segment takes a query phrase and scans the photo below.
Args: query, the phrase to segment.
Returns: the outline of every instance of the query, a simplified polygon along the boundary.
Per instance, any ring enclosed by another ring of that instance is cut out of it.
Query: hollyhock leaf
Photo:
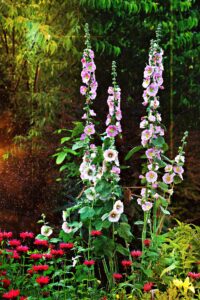
[[[50,239],[50,242],[53,243],[57,243],[63,241],[61,239],[57,238],[54,238]]]
[[[67,153],[65,152],[60,152],[57,157],[56,162],[56,164],[61,164],[65,159],[67,155]]]
[[[155,162],[158,163],[159,167],[161,167],[161,168],[166,166],[167,164],[163,161],[157,158],[154,158]]]
[[[75,126],[72,131],[72,137],[75,137],[80,135],[84,130],[84,126],[82,122],[74,122]]]
[[[179,176],[175,176],[173,180],[174,184],[178,184],[182,182],[182,180]]]
[[[70,140],[72,138],[70,137],[64,137],[62,138],[61,139],[61,144],[62,144]]]
[[[135,153],[141,150],[142,148],[143,150],[143,146],[137,146],[133,148],[127,153],[126,157],[125,155],[125,160],[129,160],[133,155]]]
[[[131,226],[129,224],[125,223],[120,223],[120,225],[118,229],[117,230],[118,233],[120,237],[124,238],[126,241],[130,242],[132,240],[133,236],[131,232]]]
[[[35,239],[42,240],[48,240],[48,238],[43,235],[39,234],[35,237]]]
[[[142,221],[137,221],[133,223],[136,225],[143,225],[145,223]]]
[[[168,185],[163,182],[159,182],[159,184],[158,184],[161,189],[166,192],[167,190],[168,192]]]
[[[84,147],[87,145],[87,141],[83,140],[79,141],[78,141],[72,146],[72,150],[76,150]]]
[[[95,214],[95,210],[92,208],[88,206],[86,206],[84,207],[79,210],[79,214],[81,215],[81,220],[85,220],[89,218],[92,218]]]
[[[162,148],[165,143],[165,139],[163,137],[159,137],[155,139],[152,139],[152,144],[157,147],[160,148]]]
[[[116,247],[116,251],[125,256],[129,256],[129,250],[121,245],[122,244],[117,244]]]
[[[96,192],[100,194],[101,199],[107,199],[110,195],[112,191],[112,187],[111,187],[110,183],[105,180],[100,180],[102,181],[97,182],[96,187]]]
[[[166,215],[170,215],[170,212],[162,207],[161,205],[160,207],[161,211]]]
[[[102,221],[106,220],[108,218],[109,214],[110,213],[105,213],[101,218]]]

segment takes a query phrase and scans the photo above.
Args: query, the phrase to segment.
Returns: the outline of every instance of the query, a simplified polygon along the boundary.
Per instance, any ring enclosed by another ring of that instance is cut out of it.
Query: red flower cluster
[[[34,242],[35,245],[39,246],[43,246],[48,247],[48,241],[46,240],[42,240],[36,239]]]
[[[20,234],[20,238],[24,239],[28,238],[33,239],[34,238],[34,234],[31,232],[21,232]]]
[[[95,264],[95,261],[93,260],[85,260],[83,264],[87,266],[91,266]]]
[[[132,251],[131,252],[131,256],[135,258],[140,258],[138,257],[142,256],[142,251],[138,250],[134,250]]]
[[[15,249],[19,252],[28,252],[29,248],[28,246],[19,246]]]
[[[1,279],[0,282],[4,283],[3,284],[3,286],[5,289],[9,287],[11,283],[11,281],[9,279],[5,278],[3,279]]]
[[[121,263],[124,268],[130,267],[132,265],[132,261],[128,260],[122,260]]]
[[[12,232],[8,232],[4,231],[5,232],[0,232],[0,238],[5,239],[7,239],[12,238],[13,234]]]
[[[61,249],[59,249],[55,250],[57,249],[52,249],[50,254],[56,257],[63,256],[64,255],[64,251]]]
[[[11,290],[8,292],[3,294],[2,297],[5,299],[16,299],[20,294],[20,290]]]
[[[193,279],[199,279],[200,277],[200,273],[189,272],[188,274],[188,278],[189,277]]]
[[[151,243],[151,240],[149,239],[145,239],[143,242],[146,247],[149,247]]]
[[[43,255],[39,253],[35,253],[31,254],[29,258],[35,260],[37,260],[42,259]]]
[[[16,239],[11,239],[13,240],[9,240],[8,243],[11,247],[16,247],[21,245],[21,241]]]
[[[92,230],[91,232],[91,236],[101,236],[102,235],[102,231],[98,230]]]
[[[32,268],[32,269],[34,272],[45,271],[49,269],[49,266],[47,265],[34,265]]]
[[[72,249],[74,246],[74,244],[72,243],[60,243],[60,248],[63,249]]]
[[[114,272],[113,277],[115,280],[119,280],[123,278],[123,275],[119,273],[115,273]]]
[[[149,283],[145,283],[143,287],[143,291],[145,292],[149,292],[152,288],[153,285],[155,285],[151,282],[147,282]]]
[[[42,287],[47,284],[49,283],[50,279],[48,276],[43,276],[36,278],[36,282]]]

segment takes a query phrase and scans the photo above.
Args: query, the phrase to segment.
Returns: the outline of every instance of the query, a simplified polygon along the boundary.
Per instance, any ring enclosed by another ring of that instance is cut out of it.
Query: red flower
[[[5,293],[4,293],[2,297],[6,299],[14,299],[18,297],[20,293],[20,290],[10,290],[9,292]]]
[[[188,275],[190,278],[195,279],[199,279],[200,277],[200,273],[189,272]]]
[[[60,243],[60,248],[63,249],[72,249],[74,246],[74,244],[72,243]]]
[[[28,246],[19,246],[15,249],[19,252],[28,252],[29,248]]]
[[[48,241],[46,240],[42,240],[36,239],[34,242],[34,244],[40,246],[38,245],[43,246],[49,247],[48,246]]]
[[[121,261],[121,263],[124,268],[129,267],[132,265],[132,261],[128,260],[125,260]]]
[[[45,271],[49,269],[49,266],[47,265],[36,265],[32,267],[33,271],[37,272],[40,271]]]
[[[43,257],[46,259],[52,259],[52,257],[53,257],[51,253],[47,253],[43,254]]]
[[[57,257],[58,256],[63,256],[64,255],[64,251],[61,249],[55,250],[57,249],[52,249],[50,254],[52,254],[52,255]]]
[[[11,238],[12,238],[13,234],[12,232],[8,232],[4,231],[5,232],[1,232],[1,237],[4,238],[8,238],[6,239]]]
[[[28,238],[32,238],[30,239],[34,238],[34,234],[31,232],[21,232],[20,234],[20,238],[24,239]]]
[[[42,259],[43,255],[39,253],[35,253],[31,254],[29,258],[35,260],[37,260]]]
[[[3,283],[3,286],[5,289],[9,287],[11,283],[11,281],[9,279],[5,278],[1,280],[0,281],[1,282]]]
[[[119,273],[114,273],[113,276],[114,279],[118,280],[122,279],[123,275]]]
[[[98,230],[92,230],[91,232],[91,236],[98,236],[102,235],[102,231]]]
[[[146,247],[149,247],[151,243],[151,240],[149,239],[145,239],[143,242]]]
[[[145,292],[149,292],[152,288],[153,284],[152,282],[147,282],[149,283],[145,283],[143,287],[143,291]]]
[[[131,256],[135,258],[139,258],[142,254],[142,251],[138,250],[135,250],[131,251]]]
[[[0,276],[5,276],[7,273],[7,271],[5,270],[1,270],[0,272]]]
[[[22,296],[21,295],[20,300],[27,300],[28,298],[29,297]]]
[[[20,257],[20,256],[15,249],[13,252],[13,258],[15,259],[19,259]]]
[[[36,278],[36,282],[42,287],[47,284],[49,283],[50,279],[48,276],[43,276]]]
[[[85,260],[83,264],[87,266],[91,266],[95,264],[95,261],[93,260]]]
[[[10,246],[15,247],[20,246],[21,245],[21,241],[16,239],[11,239],[13,240],[9,240],[8,243]]]

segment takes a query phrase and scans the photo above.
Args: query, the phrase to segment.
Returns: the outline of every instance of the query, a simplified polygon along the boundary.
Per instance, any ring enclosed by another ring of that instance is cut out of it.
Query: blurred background
[[[200,55],[200,39],[199,26],[200,4],[194,0],[183,1],[179,0],[156,1],[150,0],[17,0],[0,0],[0,228],[10,230],[33,230],[42,212],[48,215],[48,221],[61,222],[60,209],[72,202],[82,188],[77,173],[77,167],[73,161],[61,176],[53,156],[60,144],[60,138],[65,135],[64,129],[72,129],[74,121],[80,121],[84,99],[79,95],[81,65],[80,61],[84,47],[84,23],[89,23],[92,47],[95,52],[95,62],[97,66],[98,96],[94,104],[100,131],[105,129],[107,89],[111,82],[111,62],[116,59],[118,68],[118,81],[122,90],[123,138],[117,142],[122,164],[131,168],[124,168],[122,175],[122,186],[127,187],[139,184],[140,162],[137,155],[127,162],[123,160],[129,150],[140,143],[139,121],[144,112],[142,104],[142,92],[143,71],[148,59],[148,51],[151,39],[155,37],[155,31],[158,24],[162,23],[162,46],[165,52],[164,59],[164,89],[160,94],[162,118],[167,130],[167,140],[170,146],[169,157],[175,157],[184,130],[189,130],[189,135],[186,156],[185,181],[177,187],[171,206],[172,216],[188,223],[200,224],[200,154],[199,150],[200,140],[199,136],[200,114],[200,90],[197,82],[200,77],[199,59]]]

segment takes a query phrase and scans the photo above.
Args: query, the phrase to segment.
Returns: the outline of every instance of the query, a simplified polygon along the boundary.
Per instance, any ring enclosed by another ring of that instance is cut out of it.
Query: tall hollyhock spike
[[[80,88],[80,92],[85,98],[84,114],[82,118],[85,122],[84,132],[82,134],[80,138],[81,141],[84,141],[85,148],[85,152],[83,157],[83,161],[80,167],[81,179],[90,185],[93,184],[96,179],[95,175],[96,173],[96,168],[94,164],[93,165],[93,160],[96,154],[96,146],[91,143],[95,132],[95,127],[94,123],[93,118],[96,114],[92,108],[93,101],[96,97],[96,92],[98,85],[95,75],[96,66],[94,62],[94,53],[91,48],[89,28],[88,23],[85,26],[85,43],[86,47],[83,52],[83,56],[81,60],[82,64],[82,70],[81,75],[83,84]]]

